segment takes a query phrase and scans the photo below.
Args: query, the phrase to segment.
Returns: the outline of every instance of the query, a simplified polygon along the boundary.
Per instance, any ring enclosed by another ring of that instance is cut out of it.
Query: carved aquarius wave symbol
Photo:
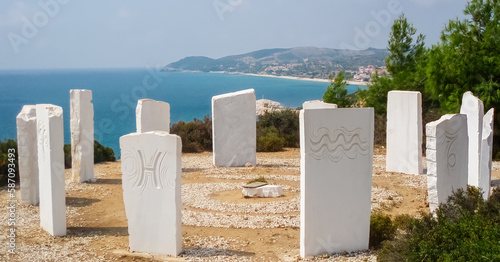
[[[310,138],[310,148],[311,152],[310,154],[314,159],[320,160],[328,157],[331,161],[336,163],[342,160],[343,156],[345,156],[350,159],[354,159],[357,158],[358,154],[366,156],[369,151],[369,143],[368,139],[363,139],[361,135],[361,128],[357,128],[353,130],[349,130],[344,127],[331,131],[327,128],[323,127],[316,130],[312,127],[313,131]]]

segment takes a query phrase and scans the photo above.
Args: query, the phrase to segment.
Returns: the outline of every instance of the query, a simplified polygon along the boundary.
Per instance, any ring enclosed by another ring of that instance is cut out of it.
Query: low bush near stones
[[[490,198],[486,201],[482,198],[479,190],[474,187],[469,187],[465,190],[461,189],[456,191],[449,199],[436,210],[436,215],[428,214],[422,214],[420,218],[410,219],[410,223],[404,223],[399,226],[397,233],[393,240],[384,241],[381,248],[378,252],[378,261],[500,261],[500,189],[495,188]]]
[[[186,123],[184,121],[180,121],[172,124],[170,131],[171,134],[175,134],[181,137],[182,143],[182,152],[187,153],[197,153],[205,151],[212,151],[212,121],[209,116],[205,116],[203,120],[201,120],[194,118],[192,122]]]
[[[16,174],[14,179],[16,183],[19,183],[18,160],[18,152],[17,144],[16,140],[8,139],[9,140],[0,141],[0,186],[7,185],[9,173]],[[9,157],[9,148],[11,153],[13,148],[15,157]],[[14,167],[15,172],[9,172],[9,165],[10,163],[10,167]]]
[[[116,161],[116,157],[115,157],[113,149],[109,147],[104,146],[98,142],[99,141],[94,140],[94,163],[98,163],[110,161],[111,162]],[[65,167],[67,168],[71,168],[72,166],[71,145],[69,144],[65,144],[63,149],[64,151],[64,155]]]

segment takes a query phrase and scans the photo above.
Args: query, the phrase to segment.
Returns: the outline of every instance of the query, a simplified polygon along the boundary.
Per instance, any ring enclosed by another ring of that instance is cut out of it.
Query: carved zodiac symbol
[[[448,173],[449,175],[453,174],[455,167],[457,155],[456,150],[457,152],[456,145],[456,141],[458,137],[458,133],[460,130],[455,131],[457,132],[451,133],[446,133],[445,138],[446,147],[447,165]]]
[[[123,155],[122,165],[124,165],[124,176],[128,182],[132,182],[131,187],[137,187],[141,189],[141,194],[150,182],[155,189],[162,189],[167,187],[170,181],[166,181],[166,177],[168,169],[167,165],[163,165],[164,159],[167,153],[156,151],[148,157],[142,150],[138,150],[130,151],[126,150]]]
[[[309,147],[311,151],[310,155],[318,161],[327,157],[333,162],[338,163],[345,156],[350,159],[354,159],[358,157],[358,154],[366,156],[368,153],[370,148],[368,139],[361,136],[361,128],[350,130],[344,127],[331,131],[327,127],[322,127],[316,130],[312,127],[313,131],[309,140],[310,143]]]

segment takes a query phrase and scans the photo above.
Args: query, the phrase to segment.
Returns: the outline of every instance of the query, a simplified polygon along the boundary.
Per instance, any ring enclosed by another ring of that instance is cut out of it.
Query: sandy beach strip
[[[209,72],[212,73],[221,73],[232,74],[247,75],[252,76],[267,77],[278,78],[296,80],[308,81],[321,82],[330,83],[329,79],[309,78],[298,77],[290,76],[280,76],[274,75],[260,74],[256,74],[246,73],[234,72],[218,71],[216,72]],[[365,82],[348,80],[350,81],[345,81],[350,85],[366,85],[369,83]]]

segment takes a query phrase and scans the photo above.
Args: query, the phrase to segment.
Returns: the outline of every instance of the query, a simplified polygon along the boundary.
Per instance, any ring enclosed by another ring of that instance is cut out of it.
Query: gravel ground
[[[12,258],[12,261],[52,261],[56,257],[60,258],[64,257],[64,261],[105,261],[103,257],[99,257],[94,253],[87,250],[86,246],[92,241],[99,237],[88,237],[68,236],[61,238],[51,236],[40,227],[39,210],[39,206],[18,205],[16,209],[17,216],[16,223],[16,231],[18,236],[22,236],[26,241],[19,241],[16,244],[16,255],[15,259],[5,251],[0,254],[0,260],[2,260],[2,255],[6,254],[3,261],[8,261]],[[72,219],[79,213],[79,208],[72,206],[66,206],[66,212],[67,220]],[[7,243],[7,234],[0,234],[0,243]],[[0,232],[7,232],[8,228],[6,224],[2,223]],[[4,194],[0,200],[2,203],[7,202],[7,194]],[[34,239],[42,240],[43,244],[29,242]],[[16,195],[20,200],[20,191],[17,190]],[[84,191],[86,184],[80,184]],[[7,218],[2,217],[2,221],[7,221]]]
[[[299,212],[300,202],[298,197],[287,201],[280,201],[278,197],[275,202],[261,203],[233,203],[216,200],[211,198],[210,195],[217,192],[237,189],[241,189],[245,183],[201,183],[199,184],[187,184],[182,186],[183,204],[186,206],[214,211],[229,212],[233,212],[245,214],[279,214],[293,212]],[[283,191],[298,191],[298,188],[283,185]],[[196,191],[196,194],[191,193]]]
[[[218,175],[212,174],[210,175],[206,175],[206,177],[213,178],[232,180],[251,180],[256,179],[262,176],[262,175],[251,174],[245,175],[237,175],[239,174],[233,175]],[[282,175],[266,174],[265,176],[266,180],[277,180],[294,181],[299,182],[300,180],[300,176],[288,175]]]
[[[193,183],[185,183],[182,187],[182,196],[183,204],[182,217],[183,225],[202,227],[255,229],[271,228],[298,228],[300,224],[300,194],[292,199],[255,203],[239,203],[219,200],[212,197],[214,193],[240,189],[244,182],[261,176],[254,167],[229,168],[213,167],[211,154],[190,154],[182,156],[183,178],[190,178],[193,173],[200,174],[215,182]],[[87,249],[90,242],[103,238],[103,236],[88,234],[83,237],[75,233],[63,238],[51,237],[39,227],[39,207],[18,205],[18,216],[17,225],[24,238],[18,245],[17,261],[49,261],[55,257],[62,257],[66,261],[105,261],[104,257],[98,255]],[[196,235],[185,235],[183,239],[185,250],[181,257],[189,261],[250,261],[260,259],[246,254],[244,250],[253,240],[215,236],[203,237]],[[270,168],[271,172],[265,174],[265,178],[283,187],[286,192],[300,192],[300,159],[294,158],[260,157],[258,161],[258,168]],[[393,191],[380,187],[372,187],[372,209],[381,209],[397,205],[403,201],[403,196]],[[305,261],[376,261],[376,255],[370,251],[319,256],[305,259]],[[105,198],[111,194],[111,190],[104,190],[96,184],[66,182],[66,191],[92,194],[96,198]],[[389,177],[395,175],[385,171],[385,155],[374,155],[374,176]],[[426,176],[410,176],[402,183],[405,187],[422,189],[426,187]],[[75,219],[82,209],[77,205],[67,205],[67,218],[73,221],[73,226],[85,226]],[[297,255],[284,256],[279,260],[286,261],[297,261]],[[0,234],[0,243],[8,242],[6,234]],[[7,194],[1,194],[0,203],[7,203]],[[500,162],[493,162],[493,170],[500,170]],[[0,256],[0,260],[6,261],[10,257],[3,252]],[[1,223],[0,232],[7,232],[8,227]],[[96,172],[96,179],[104,178],[106,174]],[[7,220],[7,212],[1,212],[0,219]],[[103,251],[110,247],[102,246]],[[492,182],[500,184],[499,179]],[[19,200],[19,192],[16,192]],[[124,245],[123,250],[128,249]]]

